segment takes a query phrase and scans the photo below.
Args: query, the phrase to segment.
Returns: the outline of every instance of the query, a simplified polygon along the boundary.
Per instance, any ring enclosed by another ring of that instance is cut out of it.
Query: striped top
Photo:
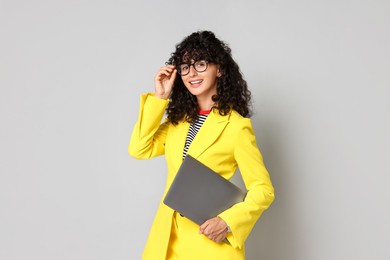
[[[211,110],[200,110],[198,115],[198,119],[192,123],[191,124],[186,138],[185,145],[183,153],[183,160],[184,160],[187,154],[189,148],[196,135],[203,124],[207,118]]]

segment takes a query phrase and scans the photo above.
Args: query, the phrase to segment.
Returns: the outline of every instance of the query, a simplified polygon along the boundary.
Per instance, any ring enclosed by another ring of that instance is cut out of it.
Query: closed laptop
[[[184,160],[164,200],[165,204],[189,219],[200,225],[209,219],[215,217],[219,214],[235,204],[243,201],[246,195],[246,193],[229,181],[224,178],[188,154]]]

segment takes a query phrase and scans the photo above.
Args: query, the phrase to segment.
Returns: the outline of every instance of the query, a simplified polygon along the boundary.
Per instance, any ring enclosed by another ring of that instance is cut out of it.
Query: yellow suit
[[[209,115],[190,146],[188,153],[195,158],[227,179],[232,177],[238,166],[248,192],[244,202],[235,205],[219,215],[230,227],[232,231],[227,237],[230,244],[213,242],[203,235],[198,234],[199,226],[185,218],[181,219],[181,235],[178,239],[180,243],[180,259],[188,260],[227,259],[244,259],[244,243],[257,220],[265,209],[267,209],[274,199],[274,190],[256,142],[250,119],[244,118],[235,111],[225,116],[221,116],[215,109]],[[139,117],[132,134],[129,146],[130,155],[139,159],[146,159],[165,154],[168,168],[168,173],[164,196],[171,184],[182,162],[183,150],[190,123],[180,122],[177,126],[167,122],[161,124],[168,101],[154,97],[152,94],[143,94],[141,98]],[[172,220],[174,211],[161,201],[144,250],[143,260],[165,260],[170,237]],[[178,214],[177,218],[181,218]]]

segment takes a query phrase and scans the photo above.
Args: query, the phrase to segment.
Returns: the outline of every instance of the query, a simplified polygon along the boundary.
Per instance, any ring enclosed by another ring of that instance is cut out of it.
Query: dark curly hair
[[[193,60],[205,60],[211,63],[218,64],[221,74],[217,82],[217,94],[212,97],[215,104],[214,109],[217,109],[221,115],[226,115],[233,109],[245,118],[251,116],[251,94],[237,64],[233,59],[231,54],[231,50],[227,44],[220,40],[211,31],[199,31],[193,33],[185,38],[182,42],[176,45],[176,50],[172,53],[170,58],[166,64],[178,65],[182,63],[187,63]],[[198,118],[198,106],[196,97],[189,92],[185,86],[179,74],[175,80],[170,97],[170,101],[166,110],[169,121],[175,124],[184,119],[188,122],[192,122]]]

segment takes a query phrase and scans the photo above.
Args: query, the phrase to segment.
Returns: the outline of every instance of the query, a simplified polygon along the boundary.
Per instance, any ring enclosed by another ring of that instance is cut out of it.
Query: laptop
[[[247,194],[235,185],[218,174],[191,156],[187,154],[163,202],[168,206],[199,225],[203,224],[207,220],[216,216],[237,203],[242,202]]]

